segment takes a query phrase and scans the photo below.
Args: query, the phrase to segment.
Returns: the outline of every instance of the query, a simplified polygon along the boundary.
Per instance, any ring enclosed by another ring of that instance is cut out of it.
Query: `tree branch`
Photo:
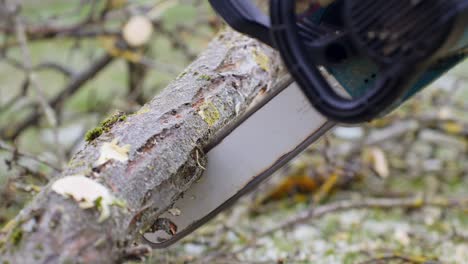
[[[330,213],[350,210],[355,209],[384,209],[401,208],[414,209],[431,206],[432,207],[449,208],[458,207],[465,208],[468,204],[468,198],[464,197],[460,199],[432,198],[428,199],[424,199],[421,197],[412,197],[408,198],[375,198],[377,199],[370,198],[357,201],[349,200],[344,200],[321,206],[316,208],[312,207],[309,209],[301,212],[292,218],[280,224],[262,232],[260,236],[266,236],[275,232],[275,231],[289,228],[305,222],[308,220],[319,218]]]
[[[285,75],[281,68],[279,58],[273,50],[252,39],[231,31],[226,31],[213,40],[205,52],[159,95],[131,116],[113,116],[90,134],[88,144],[74,156],[62,175],[47,185],[19,215],[5,227],[0,235],[0,258],[11,263],[40,263],[59,262],[111,263],[128,254],[127,246],[149,228],[159,216],[195,181],[201,176],[206,159],[202,151],[220,130],[243,113],[248,106],[260,92],[274,90]],[[71,180],[92,188],[96,191],[77,185],[66,185]],[[108,63],[111,59],[105,56],[100,65]],[[50,105],[55,106],[61,98],[55,100]]]

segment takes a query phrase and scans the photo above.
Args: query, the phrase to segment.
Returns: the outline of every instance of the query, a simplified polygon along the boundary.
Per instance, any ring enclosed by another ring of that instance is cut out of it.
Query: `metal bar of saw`
[[[180,214],[163,213],[160,217],[171,221],[178,231],[172,236],[161,230],[143,235],[145,242],[155,248],[164,248],[174,243],[214,217],[221,211],[231,205],[241,196],[254,188],[261,182],[319,138],[335,124],[327,120],[314,109],[297,84],[292,83],[289,87],[281,91],[267,103],[257,110],[252,112],[250,116],[242,122],[207,153],[208,164],[206,169],[199,181],[193,184],[190,188],[173,206]]]

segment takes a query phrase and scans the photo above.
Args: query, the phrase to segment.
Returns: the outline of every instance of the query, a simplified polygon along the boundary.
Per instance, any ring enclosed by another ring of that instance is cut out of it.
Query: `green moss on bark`
[[[100,123],[99,126],[96,127],[90,130],[86,133],[85,138],[86,142],[90,142],[102,135],[103,133],[107,132],[112,128],[115,123],[125,121],[127,117],[123,112],[117,111],[117,112],[113,114]]]

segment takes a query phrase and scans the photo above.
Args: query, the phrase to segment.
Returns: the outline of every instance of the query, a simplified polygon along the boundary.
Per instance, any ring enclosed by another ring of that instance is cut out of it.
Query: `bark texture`
[[[39,193],[0,234],[0,263],[112,263],[117,261],[126,247],[153,224],[157,217],[169,207],[201,175],[206,159],[202,151],[217,132],[243,113],[256,96],[272,89],[285,76],[276,53],[268,47],[232,31],[225,31],[212,41],[206,51],[160,94],[134,114],[111,118],[87,137],[91,141],[74,156],[65,170]],[[103,205],[96,201],[94,207],[83,209],[75,199],[60,194],[52,188],[54,182],[73,175],[82,175],[104,186],[118,202],[110,205],[110,216],[99,222]]]

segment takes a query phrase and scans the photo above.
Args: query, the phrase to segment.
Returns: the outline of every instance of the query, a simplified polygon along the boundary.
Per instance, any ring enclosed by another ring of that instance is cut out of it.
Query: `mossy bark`
[[[258,94],[273,90],[285,75],[277,55],[272,49],[254,40],[231,31],[225,31],[215,38],[204,53],[161,93],[135,113],[117,122],[91,140],[74,156],[65,170],[39,193],[0,234],[0,259],[5,263],[113,263],[120,258],[122,250],[153,224],[158,215],[165,211],[202,173],[205,161],[203,150],[218,131],[242,114]],[[99,206],[83,210],[74,199],[60,195],[51,188],[54,181],[70,175],[84,175],[105,186],[119,202],[120,206],[111,206],[111,216],[99,223]],[[127,161],[111,159],[103,164],[95,163],[101,155],[103,143],[115,142],[120,146],[129,146]],[[263,60],[258,63],[259,55]]]

